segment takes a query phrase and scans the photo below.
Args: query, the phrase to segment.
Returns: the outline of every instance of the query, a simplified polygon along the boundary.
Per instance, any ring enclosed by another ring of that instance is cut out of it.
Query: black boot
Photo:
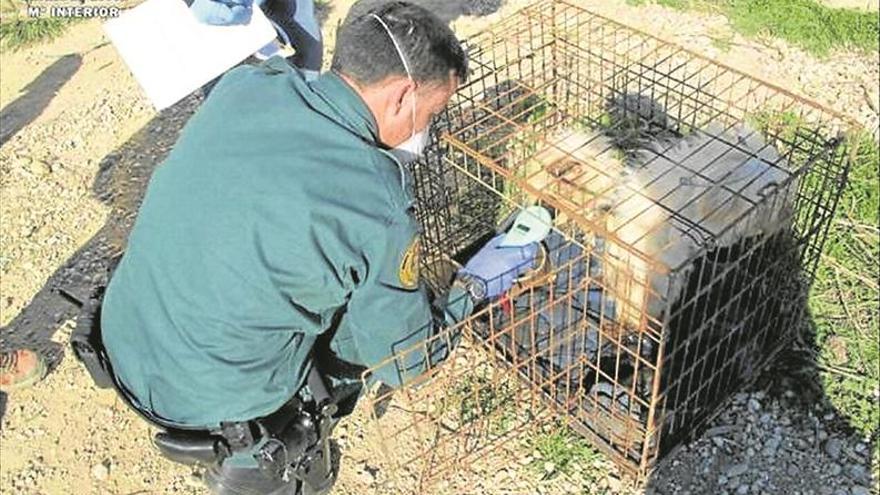
[[[228,462],[220,465],[215,464],[208,468],[204,476],[205,483],[211,492],[216,495],[299,495],[300,491],[297,482],[293,480],[287,482],[256,467],[246,468],[230,466]]]

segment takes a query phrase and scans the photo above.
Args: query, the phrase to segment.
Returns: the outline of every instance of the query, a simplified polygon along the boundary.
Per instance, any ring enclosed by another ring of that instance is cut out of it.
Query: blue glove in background
[[[498,297],[512,287],[514,280],[533,267],[538,249],[538,244],[534,243],[521,247],[498,247],[505,234],[499,234],[491,240],[473,256],[459,273],[468,276],[485,285],[485,297],[490,298]]]
[[[200,22],[211,25],[228,25],[247,24],[251,19],[253,4],[253,0],[194,0],[190,7],[191,11]]]

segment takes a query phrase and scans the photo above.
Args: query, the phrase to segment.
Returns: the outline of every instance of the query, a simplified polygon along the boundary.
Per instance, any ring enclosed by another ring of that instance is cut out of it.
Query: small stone
[[[742,484],[744,485],[740,485],[735,492],[739,495],[745,495],[749,493],[750,487],[748,484]]]
[[[852,495],[871,495],[869,489],[865,487],[856,485],[858,486],[853,486],[850,491]]]
[[[717,484],[722,486],[727,484],[729,480],[728,479],[726,476],[722,475],[718,477]]]
[[[869,479],[868,473],[865,467],[857,464],[851,464],[848,469],[848,473],[853,480],[857,481],[861,481]]]
[[[736,464],[729,467],[725,473],[728,478],[734,478],[743,474],[748,471],[748,466],[743,463],[739,464]]]
[[[91,472],[93,477],[99,481],[102,481],[107,479],[109,475],[109,470],[108,466],[104,463],[100,463],[93,466]]]
[[[28,157],[24,164],[28,171],[35,175],[40,176],[44,176],[50,174],[52,170],[50,165],[43,161],[38,159],[35,159]]]
[[[198,473],[192,473],[186,477],[184,481],[185,485],[192,488],[201,488],[204,486],[202,476]]]
[[[725,435],[735,432],[739,429],[735,426],[726,425],[728,426],[719,426],[711,428],[706,431],[705,435],[709,437],[713,437]]]
[[[833,463],[829,466],[828,471],[831,476],[838,476],[842,472],[842,468],[839,464],[835,463]]]
[[[761,410],[761,405],[757,400],[753,398],[748,401],[748,410],[753,413],[756,413]]]
[[[544,468],[545,473],[552,473],[555,471],[556,467],[554,463],[549,461],[545,461],[543,465],[543,470]]]
[[[842,448],[842,444],[840,440],[836,438],[829,438],[825,444],[824,449],[825,453],[829,455],[832,459],[838,459],[840,456]]]
[[[616,478],[612,477],[608,477],[608,488],[613,492],[618,492],[622,489],[622,484],[620,480]]]

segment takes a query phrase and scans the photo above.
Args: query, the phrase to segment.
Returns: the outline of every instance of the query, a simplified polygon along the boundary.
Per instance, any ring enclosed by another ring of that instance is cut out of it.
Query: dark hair
[[[387,25],[405,56],[414,80],[418,82],[446,82],[452,70],[462,83],[467,77],[467,57],[460,43],[450,28],[431,12],[422,7],[401,1],[395,1],[382,4],[364,11],[352,6],[353,11],[339,30],[331,68],[353,79],[358,83],[367,85],[375,83],[391,75],[406,75],[406,70],[387,31],[371,13],[377,16]]]

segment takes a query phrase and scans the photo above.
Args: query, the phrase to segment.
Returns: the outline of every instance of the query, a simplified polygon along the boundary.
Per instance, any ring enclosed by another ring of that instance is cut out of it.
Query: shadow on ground
[[[0,112],[0,145],[4,144],[22,129],[39,116],[55,96],[57,92],[78,70],[82,64],[82,54],[68,54],[59,59],[47,68],[32,82],[23,89],[27,92],[4,107]]]
[[[813,321],[807,312],[803,324],[802,339],[778,356],[771,365],[748,390],[735,395],[717,418],[685,444],[665,457],[646,483],[646,494],[735,494],[868,495],[877,482],[871,473],[878,438],[865,438],[840,414],[822,389]]]
[[[54,368],[62,354],[61,345],[52,342],[52,336],[61,325],[78,314],[78,303],[86,300],[96,288],[106,284],[109,266],[122,252],[153,169],[165,156],[173,144],[180,129],[198,105],[201,96],[192,96],[159,114],[127,142],[102,160],[93,187],[93,194],[110,208],[107,222],[92,238],[49,277],[46,283],[25,308],[6,326],[1,329],[0,349],[8,349],[24,346],[40,351],[50,362],[50,368]]]
[[[53,341],[52,337],[62,324],[78,315],[80,302],[87,300],[96,288],[106,285],[112,264],[122,252],[150,177],[156,165],[162,161],[175,141],[180,130],[201,101],[201,95],[194,95],[163,111],[138,132],[126,143],[103,159],[93,186],[93,193],[110,208],[107,222],[92,238],[49,277],[46,283],[23,310],[6,326],[0,329],[0,349],[6,350],[22,347],[38,350],[49,362],[50,371],[55,368],[63,356],[63,345]],[[0,413],[4,412],[7,400],[5,396],[0,398]]]
[[[48,360],[50,373],[62,359],[65,345],[54,342],[51,338],[63,323],[78,316],[80,303],[87,300],[96,289],[107,284],[110,268],[123,251],[147,185],[155,167],[163,160],[174,143],[180,130],[201,102],[202,96],[198,93],[161,112],[124,144],[101,161],[98,173],[92,186],[93,194],[111,209],[106,223],[91,239],[50,276],[46,283],[22,311],[6,326],[0,329],[0,349],[6,350],[24,347],[38,351]],[[7,399],[4,393],[0,400],[0,420],[5,411]]]

